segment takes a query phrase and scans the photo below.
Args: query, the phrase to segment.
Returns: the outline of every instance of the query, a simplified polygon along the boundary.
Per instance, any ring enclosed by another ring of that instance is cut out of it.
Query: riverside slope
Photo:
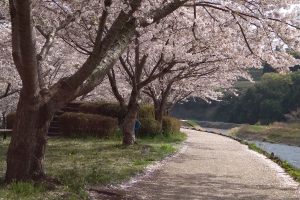
[[[215,200],[234,200],[238,199],[245,200],[300,200],[300,194],[299,185],[286,175],[280,167],[265,157],[253,151],[249,150],[247,146],[229,138],[213,134],[192,130],[182,129],[183,132],[187,133],[188,137],[183,151],[176,156],[168,160],[158,169],[149,176],[142,177],[135,181],[123,186],[122,190],[128,195],[123,199],[172,200],[187,200],[192,199]]]

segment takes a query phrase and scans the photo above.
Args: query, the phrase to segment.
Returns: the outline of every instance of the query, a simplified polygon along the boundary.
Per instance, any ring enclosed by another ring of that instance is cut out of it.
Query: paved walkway
[[[246,146],[228,138],[208,133],[182,129],[188,134],[188,138],[185,144],[185,151],[172,158],[150,176],[142,179],[130,185],[126,188],[127,192],[137,196],[132,199],[149,199],[157,200],[159,199],[170,200],[181,199],[179,200],[192,199],[215,200],[215,199],[230,200],[240,199],[267,200],[300,200],[299,186],[282,172],[280,168],[275,164],[261,155],[249,150]]]

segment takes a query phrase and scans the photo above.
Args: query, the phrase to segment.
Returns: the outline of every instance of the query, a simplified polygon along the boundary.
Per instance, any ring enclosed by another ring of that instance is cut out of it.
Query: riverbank
[[[253,141],[259,141],[273,143],[277,143],[300,147],[300,123],[277,123],[279,122],[266,126],[260,125],[244,125],[237,128],[231,129],[233,130],[229,133],[233,136],[235,136],[244,140]]]
[[[276,163],[285,170],[285,172],[289,174],[294,180],[300,183],[300,169],[298,168],[296,168],[288,162],[286,161],[284,161],[275,155],[274,155],[273,151],[271,154],[270,152],[265,150],[261,147],[260,147],[254,143],[248,143],[248,145],[249,149],[250,149],[264,155],[268,158]]]
[[[45,167],[47,174],[53,179],[44,183],[13,183],[9,185],[0,184],[0,200],[10,200],[20,199],[24,200],[41,199],[41,200],[48,199],[88,199],[86,188],[91,185],[99,185],[116,184],[122,182],[143,171],[145,167],[154,162],[162,159],[177,151],[179,145],[186,137],[184,133],[177,133],[166,136],[160,135],[153,138],[148,138],[138,139],[137,144],[131,147],[126,148],[120,144],[121,138],[119,137],[104,140],[95,138],[49,138],[46,153]],[[4,177],[5,169],[5,157],[9,142],[9,139],[0,142],[0,178]]]
[[[297,181],[300,182],[300,123],[278,123],[278,122],[267,126],[259,125],[244,125],[240,127],[232,129],[229,133],[229,135],[248,141],[250,148],[259,152],[271,159],[285,169],[285,171]]]

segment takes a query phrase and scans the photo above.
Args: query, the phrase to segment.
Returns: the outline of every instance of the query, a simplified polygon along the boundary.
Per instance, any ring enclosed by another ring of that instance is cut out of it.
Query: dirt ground
[[[109,189],[93,188],[90,192],[92,199],[151,199],[173,200],[178,199],[182,200],[187,199],[219,200],[233,200],[237,199],[246,200],[300,200],[300,194],[299,185],[295,182],[277,165],[263,156],[248,149],[248,147],[228,138],[208,133],[184,129],[182,130],[188,134],[188,138],[183,147],[185,150],[181,152],[176,156],[168,160],[163,164],[149,176],[139,177],[135,180],[124,184],[117,188]]]

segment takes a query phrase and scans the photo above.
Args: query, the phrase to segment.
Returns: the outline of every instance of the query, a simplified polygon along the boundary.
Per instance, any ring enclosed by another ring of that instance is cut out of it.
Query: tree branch
[[[125,107],[125,101],[121,94],[120,93],[118,89],[115,77],[115,74],[113,69],[111,69],[111,71],[107,74],[108,76],[112,91],[115,97],[118,101],[120,103],[121,107]]]

